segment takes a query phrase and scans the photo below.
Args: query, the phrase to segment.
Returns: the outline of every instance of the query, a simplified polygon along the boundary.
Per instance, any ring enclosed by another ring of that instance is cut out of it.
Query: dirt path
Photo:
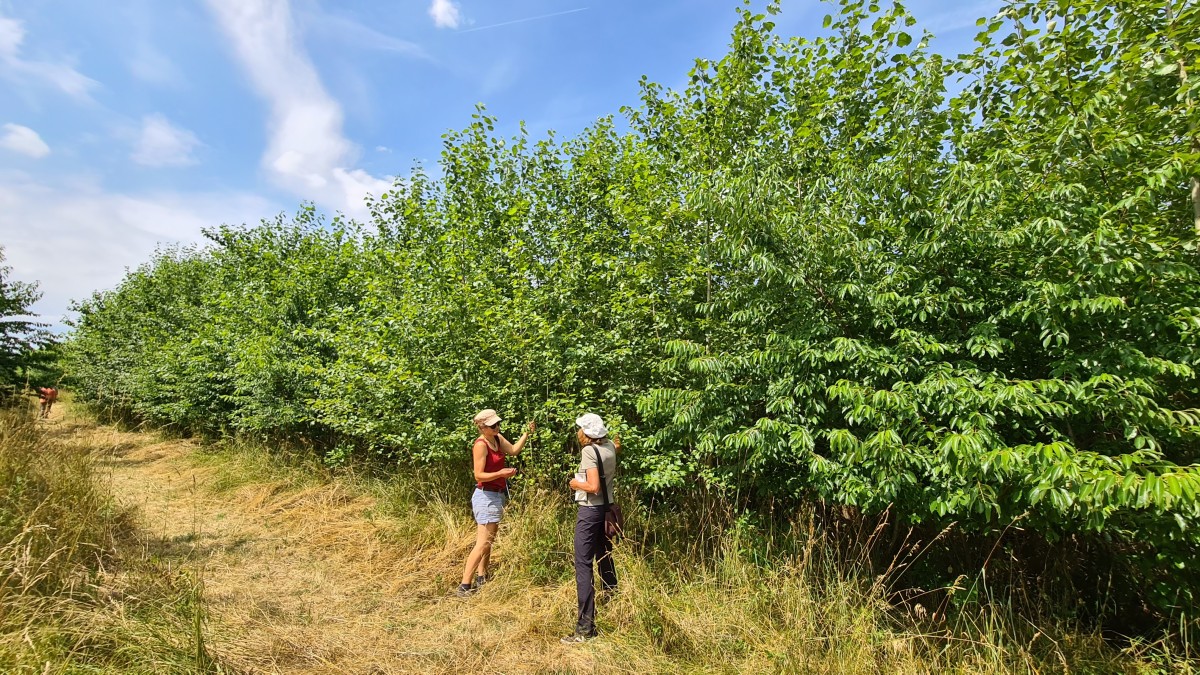
[[[473,536],[468,510],[432,505],[418,530],[424,541],[405,543],[406,520],[378,516],[374,498],[353,494],[337,482],[297,487],[294,482],[264,477],[233,489],[220,490],[221,470],[201,460],[199,444],[99,426],[75,414],[66,402],[56,407],[49,424],[98,450],[105,478],[119,501],[137,509],[147,554],[169,565],[188,566],[203,580],[208,621],[205,630],[207,649],[224,666],[252,673],[532,672],[589,672],[623,669],[603,665],[603,645],[567,649],[557,644],[558,632],[570,625],[574,596],[570,583],[555,589],[507,586],[502,574],[479,596],[464,602],[447,594]],[[494,556],[502,567],[504,551],[501,543]]]

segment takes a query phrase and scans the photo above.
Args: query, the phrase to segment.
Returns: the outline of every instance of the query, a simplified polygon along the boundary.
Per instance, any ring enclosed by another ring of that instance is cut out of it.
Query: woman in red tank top
[[[476,439],[475,444],[483,443],[486,453],[483,474],[489,474],[500,475],[505,473],[505,453],[501,451],[495,440],[501,438],[498,429],[491,440],[482,435]],[[477,477],[476,487],[482,490],[504,493],[507,489],[506,477],[502,477],[481,483]]]
[[[505,467],[505,457],[518,455],[537,426],[532,422],[515,444],[508,441],[500,432],[501,419],[494,409],[485,409],[474,416],[474,422],[481,433],[472,446],[472,463],[476,489],[472,496],[472,507],[477,525],[476,542],[466,560],[462,581],[456,592],[462,598],[476,591],[486,581],[491,549],[501,518],[507,495],[507,479],[516,473],[515,469]]]

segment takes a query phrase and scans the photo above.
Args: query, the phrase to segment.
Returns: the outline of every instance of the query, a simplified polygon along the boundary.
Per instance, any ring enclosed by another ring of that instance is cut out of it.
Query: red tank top
[[[487,452],[485,462],[484,472],[496,472],[505,468],[505,456],[499,449],[499,441],[497,438],[497,448],[493,449],[488,445],[484,437],[480,436],[475,442],[483,441]],[[496,491],[502,491],[506,490],[506,479],[501,478],[490,481],[477,483],[477,487],[482,489],[485,488]]]

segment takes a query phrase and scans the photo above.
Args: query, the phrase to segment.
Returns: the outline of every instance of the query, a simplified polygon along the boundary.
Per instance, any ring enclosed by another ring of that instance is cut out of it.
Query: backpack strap
[[[603,506],[607,507],[612,503],[608,492],[608,487],[604,471],[602,458],[599,453],[599,447],[595,444],[591,445],[595,453],[601,486],[601,491],[604,499]]]

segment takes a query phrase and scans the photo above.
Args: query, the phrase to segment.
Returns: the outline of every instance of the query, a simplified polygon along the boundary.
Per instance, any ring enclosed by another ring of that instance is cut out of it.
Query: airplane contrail
[[[457,31],[459,33],[466,33],[517,24],[575,13],[587,10],[588,6],[574,9],[531,17],[508,21]]]

